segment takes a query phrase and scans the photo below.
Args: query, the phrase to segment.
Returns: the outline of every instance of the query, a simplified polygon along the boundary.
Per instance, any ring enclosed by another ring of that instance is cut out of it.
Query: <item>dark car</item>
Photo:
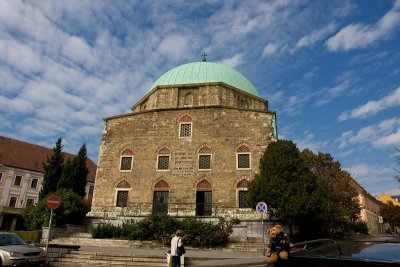
[[[289,260],[280,266],[313,267],[321,266],[356,267],[361,266],[366,267],[372,266],[376,267],[381,266],[400,266],[400,243],[390,242],[345,242],[337,243],[333,240],[329,239],[325,239],[321,240],[316,240],[295,244]]]
[[[0,232],[0,266],[44,266],[46,259],[45,251],[43,249],[28,244],[16,235],[16,234],[8,232]]]

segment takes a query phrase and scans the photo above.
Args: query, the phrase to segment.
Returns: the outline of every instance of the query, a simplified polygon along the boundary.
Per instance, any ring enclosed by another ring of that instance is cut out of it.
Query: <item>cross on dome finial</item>
[[[202,59],[202,62],[205,62],[206,60],[207,54],[205,52],[201,55]]]

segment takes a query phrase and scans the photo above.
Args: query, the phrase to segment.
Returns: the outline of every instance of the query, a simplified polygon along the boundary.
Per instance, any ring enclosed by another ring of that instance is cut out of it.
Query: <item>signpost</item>
[[[263,241],[263,256],[265,256],[265,240],[264,235],[265,237],[264,224],[264,218],[263,218],[265,213],[267,213],[267,204],[264,202],[258,202],[256,206],[256,211],[261,214],[261,223],[262,227]]]
[[[61,203],[61,201],[59,197],[55,195],[51,195],[47,200],[47,205],[51,210],[50,218],[49,223],[47,239],[46,249],[46,253],[47,255],[48,247],[49,243],[51,226],[53,214],[53,210],[59,207]]]

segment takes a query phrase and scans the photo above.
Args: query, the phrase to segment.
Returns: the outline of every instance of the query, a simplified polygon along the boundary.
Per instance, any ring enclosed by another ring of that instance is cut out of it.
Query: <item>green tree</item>
[[[339,162],[334,160],[332,156],[328,153],[320,153],[316,154],[308,149],[302,151],[301,156],[310,170],[315,176],[317,178],[317,182],[323,193],[324,201],[325,199],[327,205],[322,209],[319,215],[321,223],[321,231],[326,234],[331,234],[335,232],[343,232],[346,230],[348,223],[356,219],[360,211],[360,206],[355,200],[357,196],[357,193],[354,187],[352,186],[353,180],[350,174],[346,171],[342,170]]]
[[[71,160],[67,160],[62,171],[62,174],[57,186],[58,190],[63,188],[73,190],[77,195],[81,196],[85,196],[85,190],[87,175],[89,171],[86,165],[87,157],[87,151],[86,146],[87,145],[83,144],[80,149],[77,156]]]
[[[57,139],[55,147],[53,149],[53,154],[49,157],[47,157],[46,163],[43,163],[44,174],[43,177],[43,185],[40,191],[39,195],[39,199],[43,199],[48,194],[57,190],[57,185],[61,177],[62,170],[64,165],[64,159],[63,150],[62,139],[61,137]]]
[[[392,229],[392,232],[394,227],[400,227],[400,206],[394,205],[392,201],[387,202],[389,203],[384,203],[381,209],[380,208],[380,213],[383,218],[385,222],[389,223],[389,224]]]
[[[289,225],[291,235],[293,235],[292,226],[295,224],[301,226],[311,223],[313,218],[317,218],[317,214],[319,214],[322,201],[321,192],[318,187],[315,176],[307,167],[301,157],[300,152],[296,146],[292,141],[283,140],[279,140],[268,145],[263,156],[260,160],[260,171],[250,183],[248,194],[248,202],[253,208],[258,201],[265,201],[270,209],[274,209],[278,218],[285,224]]]
[[[54,209],[53,216],[52,225],[57,227],[61,227],[67,224],[74,224],[78,225],[81,224],[86,214],[90,209],[88,203],[70,189],[60,189],[55,192],[51,193],[56,195],[60,197],[61,201],[61,205],[56,209]],[[24,211],[24,217],[25,225],[28,230],[37,230],[48,226],[50,215],[50,208],[47,207],[47,198],[51,195],[49,194],[43,198],[35,205],[28,206]]]

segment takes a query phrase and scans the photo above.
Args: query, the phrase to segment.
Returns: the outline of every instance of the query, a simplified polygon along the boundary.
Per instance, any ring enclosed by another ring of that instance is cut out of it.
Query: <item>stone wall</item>
[[[159,181],[164,181],[169,192],[169,201],[172,215],[176,212],[176,204],[181,215],[194,215],[194,210],[196,191],[200,182],[204,180],[211,186],[207,190],[212,191],[213,209],[213,214],[222,210],[244,213],[238,209],[237,184],[243,180],[250,181],[258,171],[259,160],[268,144],[274,140],[272,133],[272,120],[273,112],[215,106],[210,107],[192,107],[176,109],[148,111],[111,118],[107,120],[100,151],[94,194],[90,216],[101,216],[111,212],[133,214],[150,214],[152,206],[154,187]],[[247,170],[236,170],[236,151],[242,144],[249,148],[251,157],[251,168]],[[129,199],[127,208],[116,208],[116,187],[122,181],[126,181],[129,185]],[[198,169],[198,150],[205,145],[211,149],[212,166],[211,170],[203,171]],[[162,148],[167,148],[170,152],[170,166],[168,171],[157,171],[157,153]],[[184,116],[189,116],[192,121],[192,138],[179,138],[179,120]],[[125,172],[120,171],[120,161],[122,154],[127,148],[133,152],[133,166],[131,171]],[[250,208],[247,213],[255,214]]]

